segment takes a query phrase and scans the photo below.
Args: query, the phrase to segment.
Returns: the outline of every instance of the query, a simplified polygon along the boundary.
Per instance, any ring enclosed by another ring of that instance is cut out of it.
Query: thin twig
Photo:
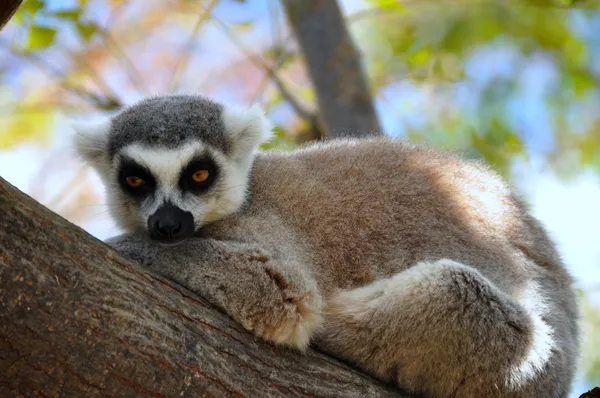
[[[301,117],[313,123],[315,123],[317,119],[316,113],[310,111],[300,104],[296,97],[290,92],[274,69],[259,57],[251,53],[246,47],[229,29],[226,24],[215,17],[212,18],[220,25],[224,32],[230,39],[244,54],[254,65],[264,70],[267,76],[271,78],[281,92],[283,97],[288,101],[296,113]]]
[[[112,98],[118,98],[118,94],[114,92],[107,83],[103,80],[101,76],[87,61],[85,55],[78,53],[77,54],[73,52],[69,49],[57,43],[56,49],[64,53],[74,59],[77,65],[87,72],[88,77],[92,80],[103,93],[106,96]]]
[[[273,70],[279,70],[282,65],[284,60],[279,50],[283,48],[281,45],[282,39],[282,30],[281,28],[278,10],[278,3],[274,2],[269,2],[269,10],[270,18],[272,48],[276,51],[273,56],[273,61],[274,65]],[[252,95],[252,102],[256,102],[258,98],[262,96],[268,85],[268,84],[272,79],[271,74],[265,73],[260,83],[258,84],[256,92]]]
[[[269,2],[269,10],[271,22],[272,38],[272,48],[276,50],[273,60],[275,64],[279,66],[281,57],[282,42],[281,29],[278,8],[278,2]]]
[[[66,78],[65,74],[59,69],[53,66],[34,53],[25,53],[10,45],[4,45],[3,41],[0,41],[4,49],[9,51],[14,56],[22,58],[35,65],[48,74],[54,79],[60,80],[60,88],[73,93],[85,100],[101,108],[109,108],[115,106],[119,106],[120,102],[117,98],[110,96],[101,97],[77,86],[69,82]]]
[[[123,0],[123,1],[115,6],[107,20],[105,28],[106,30],[110,30],[111,29],[113,25],[120,16],[121,15],[123,10],[128,3],[128,2]]]
[[[188,64],[191,53],[191,48],[201,28],[204,24],[212,15],[213,10],[217,3],[217,0],[211,0],[206,9],[203,9],[194,26],[186,44],[183,49],[179,59],[175,66],[170,84],[170,91],[173,91],[179,84],[182,73],[185,68]]]
[[[270,78],[267,74],[264,74],[261,81],[257,86],[257,88],[255,92],[251,97],[251,103],[253,103],[257,101],[259,97],[263,95],[266,88],[271,79]]]
[[[116,41],[111,36],[109,31],[99,26],[98,32],[109,49],[118,54],[118,56],[113,53],[112,55],[119,61],[124,64],[124,68],[132,84],[138,92],[144,95],[148,96],[150,91],[148,88],[142,77],[141,73],[125,52]]]
[[[270,76],[277,87],[286,101],[288,101],[296,113],[301,117],[311,122],[316,121],[316,114],[308,110],[302,106],[300,104],[296,98],[285,86],[277,74],[273,70],[268,70],[266,75]]]

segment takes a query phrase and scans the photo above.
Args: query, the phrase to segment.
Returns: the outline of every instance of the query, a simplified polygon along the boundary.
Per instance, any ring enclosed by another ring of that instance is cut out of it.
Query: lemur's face
[[[200,97],[178,95],[148,99],[124,110],[109,120],[91,125],[77,127],[76,145],[79,153],[96,168],[105,183],[110,212],[118,225],[126,231],[146,233],[153,239],[168,243],[178,242],[190,236],[200,227],[236,212],[246,199],[246,192],[253,154],[258,144],[269,138],[271,128],[259,107],[246,109],[229,108]]]
[[[248,169],[232,162],[216,150],[201,142],[190,142],[171,149],[160,149],[134,143],[126,146],[117,152],[111,165],[108,193],[112,207],[118,210],[114,216],[121,218],[123,228],[131,230],[147,230],[151,238],[167,242],[177,241],[186,238],[201,226],[224,217],[236,211],[244,198]]]

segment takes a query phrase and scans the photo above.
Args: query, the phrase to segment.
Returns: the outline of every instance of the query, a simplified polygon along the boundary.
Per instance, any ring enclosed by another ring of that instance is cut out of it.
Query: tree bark
[[[322,123],[328,138],[377,136],[383,134],[372,101],[372,96],[361,63],[359,54],[346,28],[340,8],[335,0],[282,0],[287,16],[303,52],[310,76],[315,90]]]
[[[2,4],[0,6],[0,31],[7,22],[11,19],[14,14],[22,4],[24,0],[2,0]]]
[[[378,397],[398,396],[394,390],[334,359],[312,350],[305,355],[257,341],[232,320],[192,293],[122,257],[102,242],[42,206],[0,178],[0,397],[118,396],[186,397],[205,396],[267,397],[272,396],[311,396]]]

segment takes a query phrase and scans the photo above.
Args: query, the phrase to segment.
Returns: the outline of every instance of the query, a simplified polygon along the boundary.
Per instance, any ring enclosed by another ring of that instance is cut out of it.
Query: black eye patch
[[[180,175],[179,185],[182,191],[186,191],[195,194],[199,194],[208,190],[214,183],[218,175],[219,170],[213,159],[207,156],[201,156],[193,159],[182,171]]]
[[[118,178],[118,182],[121,188],[129,195],[137,199],[141,199],[149,195],[155,191],[156,187],[156,180],[150,172],[149,170],[130,159],[125,158],[121,163],[119,167]],[[132,177],[143,180],[140,186],[132,186]]]

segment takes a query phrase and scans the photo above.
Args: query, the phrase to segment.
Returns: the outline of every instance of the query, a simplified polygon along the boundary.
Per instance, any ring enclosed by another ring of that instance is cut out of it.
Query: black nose
[[[148,218],[148,229],[150,233],[150,237],[155,240],[170,242],[178,241],[190,236],[194,231],[194,227],[193,216],[190,212],[184,211],[170,203],[166,203]]]

